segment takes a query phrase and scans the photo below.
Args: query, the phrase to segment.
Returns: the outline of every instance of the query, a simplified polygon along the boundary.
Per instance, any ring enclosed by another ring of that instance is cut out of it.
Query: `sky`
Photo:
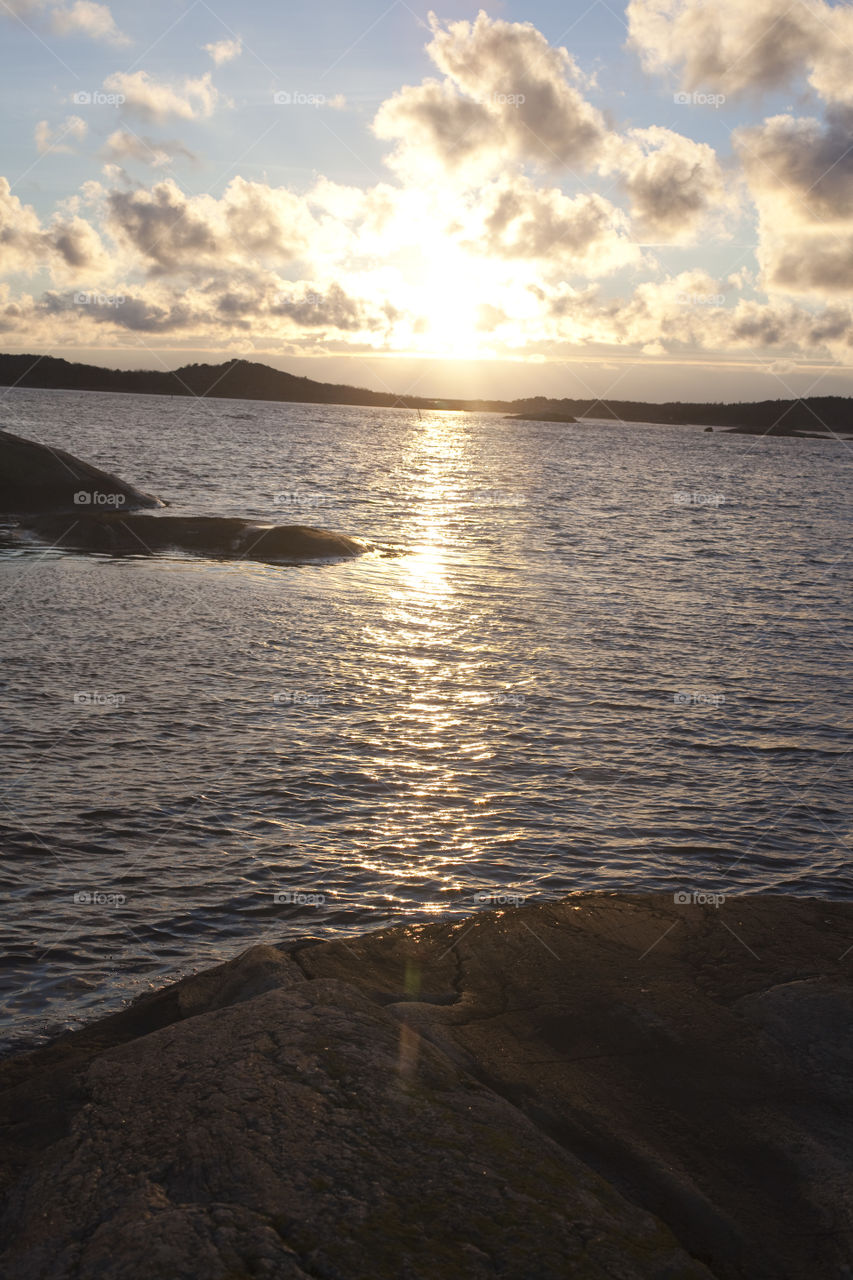
[[[132,0],[0,0],[0,96],[4,118],[0,172],[0,348],[122,367],[166,368],[239,356],[319,379],[411,394],[505,398],[535,395],[663,400],[771,399],[853,392],[853,4],[806,0],[647,0],[475,5],[456,0],[436,11],[413,0],[324,0],[312,5],[253,0]]]

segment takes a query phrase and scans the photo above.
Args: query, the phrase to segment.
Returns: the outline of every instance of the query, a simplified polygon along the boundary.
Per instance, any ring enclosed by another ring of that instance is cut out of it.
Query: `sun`
[[[442,238],[427,252],[425,247],[411,286],[410,312],[416,319],[413,334],[413,347],[419,353],[466,360],[488,358],[494,355],[494,343],[483,325],[484,308],[489,306],[495,283],[492,264],[474,258],[448,239]]]

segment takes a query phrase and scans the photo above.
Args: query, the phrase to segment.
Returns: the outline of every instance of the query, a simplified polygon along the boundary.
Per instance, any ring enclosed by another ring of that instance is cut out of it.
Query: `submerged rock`
[[[69,550],[120,555],[160,554],[177,551],[221,559],[241,559],[270,563],[309,559],[352,557],[367,551],[369,544],[328,530],[298,525],[278,526],[266,525],[237,518],[173,516],[110,513],[91,517],[83,514],[72,523],[67,516],[40,517],[26,520],[26,526],[54,547]]]
[[[47,1048],[0,1063],[0,1121],[3,1143],[0,1267],[18,1280],[178,1280],[204,1276],[337,1277],[544,1280],[800,1280],[848,1274],[853,1162],[851,982],[840,959],[853,945],[853,905],[775,897],[741,897],[716,907],[674,903],[670,895],[579,894],[563,900],[330,942],[253,948],[235,960],[169,987]]]
[[[17,527],[57,548],[76,551],[136,555],[180,551],[216,558],[244,559],[269,563],[357,556],[368,549],[368,544],[331,531],[299,525],[276,526],[236,518],[140,514],[140,509],[168,505],[63,450],[35,443],[0,429],[0,515],[14,516]],[[17,545],[15,527],[3,534],[3,543]]]

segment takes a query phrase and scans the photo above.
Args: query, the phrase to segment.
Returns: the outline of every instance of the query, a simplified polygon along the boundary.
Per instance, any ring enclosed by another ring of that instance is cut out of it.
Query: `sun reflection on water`
[[[403,534],[412,551],[396,562],[398,571],[387,595],[381,622],[372,630],[375,681],[394,694],[374,764],[393,801],[371,851],[366,851],[362,866],[385,879],[390,899],[409,898],[419,883],[430,894],[432,910],[443,909],[433,898],[437,883],[442,894],[457,891],[461,882],[452,868],[479,855],[470,814],[477,800],[461,772],[468,772],[472,761],[489,757],[476,713],[485,642],[459,588],[459,567],[454,558],[459,522],[463,517],[474,473],[464,416],[444,414],[414,420],[402,465],[410,501],[403,518]]]

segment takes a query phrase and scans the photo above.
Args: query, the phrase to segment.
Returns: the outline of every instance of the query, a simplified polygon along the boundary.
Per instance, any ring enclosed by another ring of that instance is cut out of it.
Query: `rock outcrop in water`
[[[234,961],[185,980],[42,1050],[0,1063],[0,1116],[3,1138],[0,1268],[18,1280],[180,1280],[267,1277],[558,1280],[805,1280],[850,1277],[853,1185],[853,999],[849,974],[853,943],[853,904],[774,897],[741,897],[714,908],[657,895],[580,894],[563,900],[330,942],[253,948]]]
[[[44,446],[0,429],[0,515],[14,516],[19,527],[56,548],[75,551],[137,555],[179,551],[216,558],[243,559],[272,563],[311,559],[353,557],[369,549],[364,542],[327,530],[298,525],[279,526],[233,518],[145,514],[144,509],[168,505],[61,449]]]
[[[297,525],[275,526],[226,517],[191,517],[106,513],[99,516],[80,516],[71,526],[67,517],[38,517],[27,522],[28,528],[53,547],[68,550],[119,555],[137,555],[181,552],[222,559],[237,559],[274,563],[312,559],[353,557],[365,552],[367,544],[329,530]]]
[[[91,506],[127,511],[166,506],[161,500],[122,481],[113,475],[79,459],[65,450],[40,444],[0,429],[0,514],[26,514],[68,511],[80,512]]]

